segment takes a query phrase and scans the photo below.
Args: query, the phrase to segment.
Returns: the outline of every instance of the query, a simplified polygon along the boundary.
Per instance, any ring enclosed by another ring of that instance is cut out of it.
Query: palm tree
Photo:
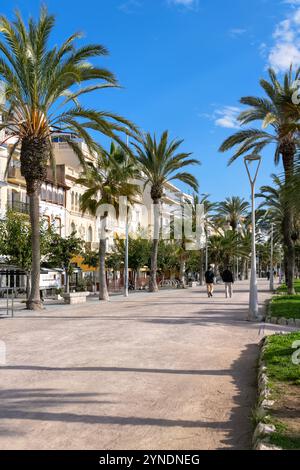
[[[247,215],[248,214],[249,204],[246,200],[237,196],[229,197],[224,201],[220,202],[217,207],[217,212],[221,219],[228,223],[234,232],[236,232],[238,228],[242,223]]]
[[[210,232],[215,233],[219,230],[218,229],[215,222],[214,215],[214,210],[218,207],[217,203],[209,201],[209,194],[201,194],[200,196],[194,193],[192,203],[188,199],[186,202],[190,204],[192,213],[193,221],[193,229],[195,229],[196,220],[197,216],[197,206],[202,204],[203,208],[202,221],[203,225],[205,240],[205,248],[200,248],[200,264],[199,268],[200,284],[201,286],[203,283],[204,271],[204,250],[207,251],[207,259],[208,257],[208,240]]]
[[[2,37],[0,41],[0,79],[3,85],[4,104],[0,105],[1,120],[0,131],[6,131],[6,142],[13,142],[10,148],[9,157],[10,162],[16,149],[20,148],[21,173],[25,179],[30,203],[30,218],[32,229],[32,274],[31,293],[27,303],[28,309],[41,309],[39,284],[40,278],[39,197],[42,182],[45,178],[49,161],[55,170],[55,163],[52,144],[52,134],[62,132],[63,138],[83,162],[84,156],[81,147],[73,137],[83,140],[91,154],[98,152],[100,147],[94,142],[88,130],[95,130],[120,142],[116,131],[133,129],[133,125],[118,115],[83,107],[79,100],[81,96],[96,90],[117,86],[116,78],[108,70],[95,66],[88,62],[90,58],[107,55],[108,51],[102,45],[94,44],[75,48],[75,41],[80,38],[80,34],[76,33],[67,38],[61,46],[49,47],[49,38],[55,24],[55,17],[48,14],[46,8],[42,8],[38,22],[31,17],[27,26],[18,12],[13,22],[0,15],[0,30]]]
[[[222,233],[217,234],[210,237],[209,244],[210,256],[211,260],[217,267],[220,271],[222,267],[229,265],[234,262],[235,256],[242,256],[246,257],[248,254],[247,250],[239,234],[231,230],[227,230]]]
[[[262,221],[263,225],[267,223],[269,231],[272,223],[274,232],[274,241],[280,243],[284,242],[284,235],[285,213],[291,205],[291,198],[294,199],[294,194],[290,192],[290,187],[287,189],[286,185],[279,176],[272,175],[273,186],[267,185],[261,187],[259,192],[256,196],[263,199],[262,203],[260,204],[260,208],[266,209],[265,216]],[[296,204],[293,214],[293,224],[291,232],[291,237],[294,243],[298,243],[300,236],[299,202],[298,204],[298,213],[296,210]],[[288,271],[287,258],[286,256],[284,261],[285,265],[285,271],[286,279],[288,279]]]
[[[262,79],[260,84],[267,96],[262,98],[247,96],[239,101],[250,108],[240,113],[238,120],[244,125],[257,121],[262,121],[262,129],[247,129],[239,131],[225,140],[219,150],[224,152],[236,147],[234,154],[229,161],[229,165],[239,157],[248,153],[259,154],[266,146],[275,145],[275,164],[282,160],[285,174],[285,180],[287,184],[292,177],[294,169],[295,157],[297,150],[300,125],[299,120],[300,115],[298,105],[293,104],[293,96],[295,92],[294,84],[300,74],[300,69],[293,75],[292,66],[289,72],[285,74],[282,85],[278,79],[273,69],[269,70],[269,81]],[[293,294],[294,290],[295,245],[292,238],[293,224],[293,210],[290,205],[285,212],[284,219],[284,239],[287,274],[288,293]],[[268,132],[264,131],[268,127],[272,129]]]
[[[175,180],[183,181],[197,192],[198,184],[196,178],[191,173],[182,171],[181,170],[189,165],[199,164],[199,161],[190,157],[190,153],[176,152],[184,140],[175,140],[169,141],[168,131],[165,131],[162,135],[159,142],[148,133],[144,137],[140,138],[137,144],[133,144],[137,151],[137,159],[141,167],[144,176],[145,186],[150,184],[150,193],[154,207],[154,231],[153,235],[151,259],[150,281],[149,288],[150,292],[156,292],[158,289],[156,276],[157,274],[157,261],[160,227],[160,221],[159,206],[164,194],[164,185],[168,182]]]
[[[106,230],[109,213],[109,205],[115,210],[118,217],[119,213],[119,197],[127,197],[127,203],[131,204],[135,202],[140,191],[139,186],[131,181],[139,177],[139,172],[133,161],[129,159],[127,153],[121,148],[112,143],[109,155],[99,157],[96,164],[89,165],[77,182],[87,188],[81,198],[81,208],[82,212],[89,211],[92,215],[97,216],[102,206],[104,210],[100,216],[100,222],[101,230],[99,244],[99,300],[109,300],[106,278],[106,273],[105,258],[107,249],[106,234]]]

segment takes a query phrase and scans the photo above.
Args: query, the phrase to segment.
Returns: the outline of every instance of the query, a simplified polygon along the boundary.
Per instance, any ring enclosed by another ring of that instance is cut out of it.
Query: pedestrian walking
[[[209,266],[207,271],[205,273],[205,278],[207,289],[207,293],[209,298],[213,297],[214,283],[215,275],[211,265]]]
[[[234,281],[233,274],[229,268],[228,266],[223,272],[222,275],[223,282],[225,283],[225,295],[227,299],[229,297],[232,298],[233,292],[233,287]]]

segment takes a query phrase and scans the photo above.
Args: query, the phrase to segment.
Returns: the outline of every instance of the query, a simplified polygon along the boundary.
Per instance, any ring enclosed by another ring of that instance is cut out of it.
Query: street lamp
[[[252,239],[251,262],[251,276],[250,285],[249,306],[249,310],[248,321],[255,321],[259,320],[259,313],[258,294],[257,283],[256,260],[256,228],[255,205],[255,184],[257,179],[258,173],[261,163],[261,156],[255,154],[244,157],[244,161],[251,187],[252,211]],[[252,168],[256,166],[256,168]]]
[[[128,297],[129,293],[128,284],[129,284],[128,279],[128,256],[129,236],[129,229],[128,212],[128,208],[126,205],[125,234],[125,253],[124,274],[124,297]],[[127,133],[126,135],[126,142],[127,148],[129,145],[129,137]]]

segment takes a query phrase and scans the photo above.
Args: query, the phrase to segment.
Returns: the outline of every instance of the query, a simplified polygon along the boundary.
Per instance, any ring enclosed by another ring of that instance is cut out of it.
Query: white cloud
[[[239,129],[240,125],[237,119],[238,116],[241,111],[240,107],[230,106],[224,106],[214,110],[212,114],[206,113],[199,113],[199,117],[213,121],[216,126],[229,129]]]
[[[290,65],[293,64],[296,68],[300,63],[300,51],[299,46],[289,43],[277,43],[271,50],[269,57],[269,63],[276,71],[283,72],[289,69]]]
[[[288,14],[286,18],[277,24],[273,36],[274,42],[268,54],[268,64],[278,72],[284,72],[290,67],[291,63],[296,67],[300,65],[300,33],[299,29],[300,21],[300,8],[296,6],[300,4],[300,0],[287,0],[284,2],[292,6],[292,11]]]
[[[142,5],[141,1],[139,0],[125,0],[124,2],[119,5],[119,10],[123,11],[123,12],[128,14],[135,13]]]
[[[214,121],[217,126],[230,129],[237,129],[241,126],[237,120],[238,114],[240,113],[240,109],[237,107],[230,106],[226,106],[222,108],[215,111],[215,119]]]
[[[229,30],[229,35],[233,38],[239,37],[240,36],[246,33],[247,31],[246,29],[240,28],[233,28]]]
[[[182,6],[188,8],[194,8],[198,6],[198,0],[168,0],[168,3],[171,4],[179,6]]]

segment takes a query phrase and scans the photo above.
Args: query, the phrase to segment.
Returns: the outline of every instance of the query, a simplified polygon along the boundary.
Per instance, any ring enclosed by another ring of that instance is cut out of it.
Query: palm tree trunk
[[[185,286],[185,278],[186,262],[184,256],[181,256],[180,263],[180,281],[181,281],[183,286]]]
[[[30,284],[31,276],[30,272],[26,272],[26,296],[28,300],[30,296],[31,285]]]
[[[70,278],[68,268],[66,268],[65,271],[65,293],[69,294],[70,292]]]
[[[154,229],[152,245],[151,260],[150,278],[149,285],[149,292],[158,292],[157,277],[157,262],[159,242],[160,222],[159,199],[153,199],[154,213]]]
[[[39,202],[39,191],[40,185],[36,185],[35,189],[29,194],[30,219],[31,225],[32,234],[31,238],[32,254],[31,286],[31,290],[29,298],[27,301],[27,309],[34,310],[42,310],[43,308],[40,296],[40,259],[41,255],[40,250],[40,225]]]
[[[101,238],[99,244],[99,300],[107,301],[109,300],[109,296],[107,287],[106,274],[105,258],[106,254],[106,240],[105,238]]]
[[[294,225],[294,216],[292,204],[287,200],[285,210],[283,221],[283,231],[284,247],[286,266],[286,280],[287,290],[289,295],[294,295],[295,293],[294,283],[295,267],[295,245],[294,241],[292,237]],[[285,174],[285,183],[288,185],[290,181],[293,174],[294,168],[294,164],[295,146],[286,144],[283,148],[282,153],[282,157]]]

